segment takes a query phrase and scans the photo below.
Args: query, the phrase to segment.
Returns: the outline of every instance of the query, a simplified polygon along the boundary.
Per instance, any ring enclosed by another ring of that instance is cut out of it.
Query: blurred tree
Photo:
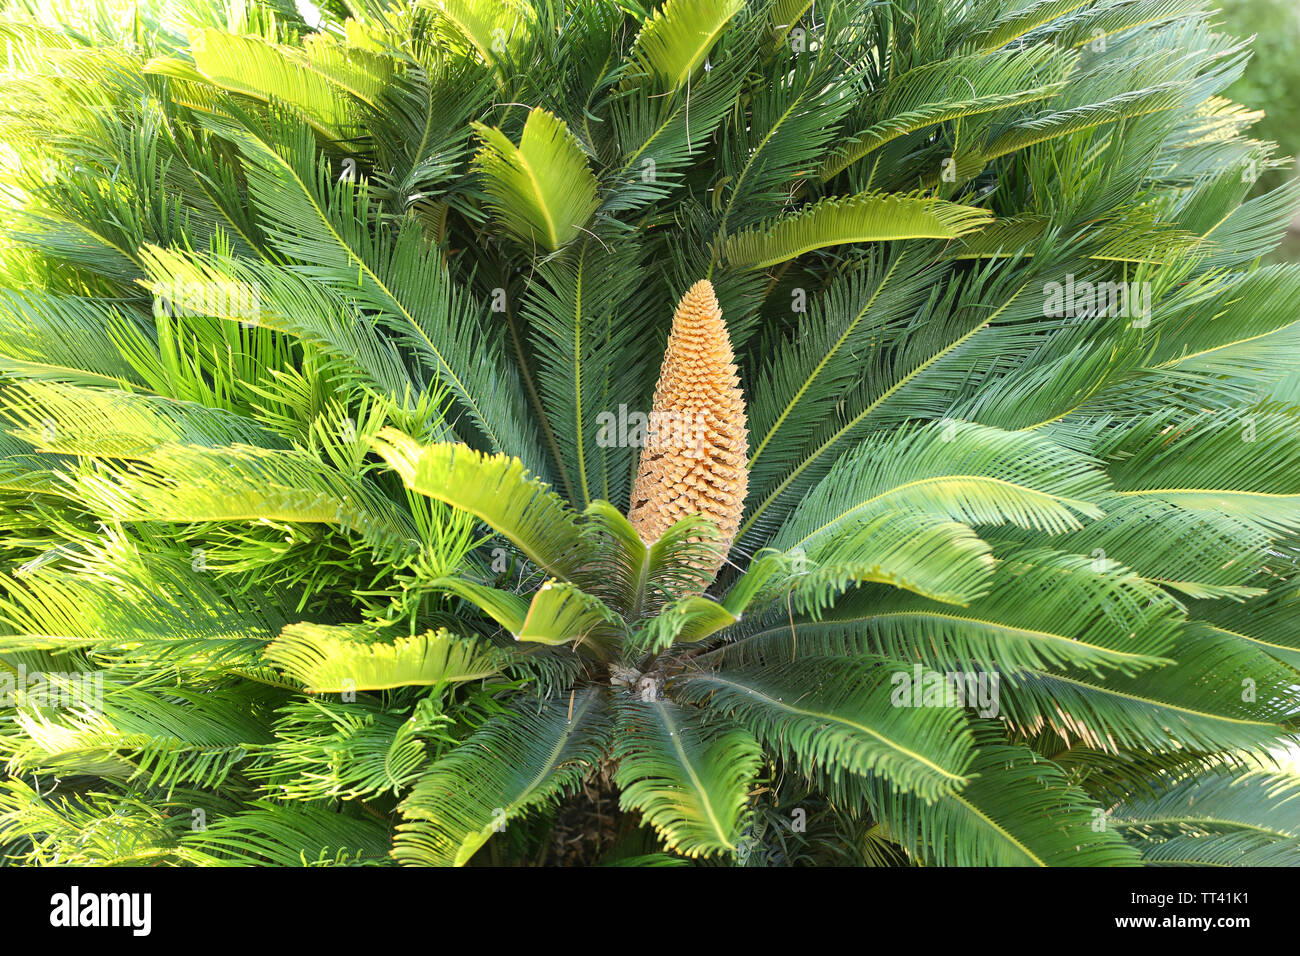
[[[1300,7],[1292,0],[1223,0],[1224,25],[1229,33],[1246,36],[1255,34],[1252,59],[1243,76],[1225,91],[1225,96],[1248,107],[1265,111],[1266,115],[1251,131],[1259,139],[1275,141],[1280,145],[1279,155],[1295,157],[1300,153]],[[1274,188],[1294,173],[1294,169],[1277,169],[1266,172],[1255,185],[1258,194]]]

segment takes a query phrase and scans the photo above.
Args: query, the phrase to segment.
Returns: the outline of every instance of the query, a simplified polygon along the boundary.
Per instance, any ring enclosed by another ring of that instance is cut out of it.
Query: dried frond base
[[[637,828],[637,818],[621,810],[619,804],[619,792],[612,782],[612,767],[602,766],[593,777],[583,782],[578,792],[566,799],[556,815],[543,862],[546,866],[590,866],[600,862],[603,854]]]

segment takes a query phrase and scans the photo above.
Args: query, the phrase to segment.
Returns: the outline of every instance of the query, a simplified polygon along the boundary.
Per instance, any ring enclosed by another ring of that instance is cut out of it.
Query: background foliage
[[[1298,203],[1295,182],[1252,192],[1278,159],[1226,93],[1245,70],[1249,51],[1200,0],[916,0],[846,4],[677,0],[666,3],[325,3],[319,24],[283,3],[6,4],[5,231],[0,247],[0,651],[5,675],[45,674],[57,689],[94,688],[98,706],[55,706],[29,693],[0,709],[0,842],[6,862],[49,864],[708,863],[938,865],[1295,864],[1300,858],[1299,780],[1269,757],[1297,733],[1300,447],[1296,383],[1300,266],[1266,265]],[[646,548],[624,518],[638,448],[597,439],[600,415],[648,408],[674,302],[702,275],[713,281],[737,356],[751,435],[745,520],[717,580],[698,579],[711,528],[689,521]],[[998,714],[944,700],[897,707],[890,691],[913,668],[1001,678]],[[1137,296],[1126,305],[1075,291],[1121,281]]]

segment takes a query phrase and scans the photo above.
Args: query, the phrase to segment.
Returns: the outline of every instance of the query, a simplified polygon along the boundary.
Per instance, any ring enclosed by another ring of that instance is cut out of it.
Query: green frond
[[[248,117],[237,125],[209,120],[215,133],[236,141],[246,160],[251,198],[274,245],[300,263],[297,270],[355,298],[362,306],[374,310],[385,328],[450,390],[455,401],[467,410],[474,426],[490,448],[535,462],[531,426],[521,416],[523,391],[512,371],[503,373],[497,343],[480,328],[477,305],[451,280],[439,250],[428,246],[416,221],[407,219],[394,240],[379,240],[367,226],[373,210],[367,185],[338,182],[327,162],[317,156],[314,138],[304,125],[281,121],[264,128]]]
[[[1154,210],[1131,209],[1125,211],[1125,216],[1112,222],[1092,223],[1092,233],[1086,246],[1080,248],[1080,253],[1093,260],[1130,263],[1176,264],[1180,258],[1196,253],[1201,243],[1198,236],[1157,219]],[[1035,247],[1043,241],[1053,222],[1049,216],[1017,215],[996,220],[980,231],[964,237],[952,257],[960,259],[972,259],[1026,255],[1025,247]]]
[[[150,247],[142,251],[142,259],[153,288],[168,292],[175,289],[233,290],[236,295],[205,295],[204,309],[218,309],[220,319],[252,324],[294,336],[336,368],[341,379],[355,381],[406,406],[428,387],[407,368],[393,339],[338,291],[279,265],[212,254],[204,256]]]
[[[1063,110],[1046,110],[1015,125],[983,146],[977,155],[977,162],[982,165],[990,161],[1049,140],[1083,132],[1149,114],[1176,109],[1184,102],[1185,92],[1179,85],[1168,84],[1149,89],[1126,92],[1101,102],[1078,106]],[[957,158],[958,169],[965,167],[971,161]]]
[[[89,674],[85,677],[59,676],[60,686],[47,692],[46,703],[54,691],[80,703],[69,709],[35,705],[17,710],[14,718],[26,737],[10,756],[10,765],[16,769],[48,769],[67,775],[86,774],[168,790],[184,784],[216,788],[260,745],[272,739],[258,713],[267,707],[266,694],[252,706],[248,696],[226,689],[127,685],[109,676]]]
[[[842,276],[831,282],[822,296],[808,303],[796,329],[772,351],[747,396],[750,431],[750,487],[756,494],[798,463],[808,435],[830,414],[863,372],[861,357],[876,345],[904,332],[945,274],[942,268],[926,267],[925,248],[894,254],[882,247],[872,250]]]
[[[207,854],[179,846],[180,835],[192,825],[193,817],[171,812],[168,806],[114,792],[71,793],[65,792],[43,793],[17,778],[9,778],[0,785],[0,841],[16,848],[30,840],[25,852],[14,856],[31,865],[85,864],[127,866],[179,863],[194,865],[212,865],[216,862]]]
[[[700,641],[737,622],[739,618],[725,606],[706,597],[694,595],[682,598],[662,608],[656,616],[647,620],[639,632],[632,635],[632,644],[638,648],[650,653],[657,653],[677,642],[692,643]]]
[[[715,132],[731,109],[742,86],[743,76],[740,66],[748,62],[735,53],[722,56],[717,69],[691,81],[690,96],[663,96],[642,84],[620,92],[611,105],[611,124],[620,149],[621,162],[610,172],[610,193],[602,205],[602,212],[634,211],[666,197],[682,186],[690,162],[710,149]]]
[[[245,771],[250,780],[256,781],[267,794],[281,800],[301,801],[373,799],[388,794],[399,796],[420,776],[426,764],[430,738],[445,737],[452,718],[443,715],[428,721],[387,709],[380,701],[362,697],[342,702],[320,697],[294,701],[279,710],[275,724],[275,742],[259,751]]]
[[[986,28],[979,33],[977,40],[980,50],[997,50],[1028,34],[1089,5],[1090,0],[1039,0],[1014,5],[999,16]]]
[[[269,801],[254,801],[250,809],[231,815],[219,815],[201,828],[194,828],[180,837],[183,848],[206,854],[224,865],[271,865],[292,867],[334,865],[375,865],[387,858],[389,829],[373,819],[365,819],[322,808],[289,806]]]
[[[123,522],[166,521],[176,523],[218,522],[231,523],[285,522],[326,525],[361,538],[379,553],[409,557],[419,548],[419,535],[412,518],[391,499],[365,479],[326,466],[319,458],[306,452],[233,446],[218,450],[186,445],[165,445],[148,452],[147,467],[121,466],[105,462],[87,467],[66,479],[92,512]]]
[[[5,430],[0,430],[0,489],[25,494],[35,492],[50,494],[62,494],[63,488],[56,475],[56,470],[61,471],[73,466],[73,461],[68,458],[37,453],[35,446]]]
[[[885,583],[950,604],[965,605],[987,591],[996,564],[988,544],[966,525],[936,516],[900,511],[873,515],[825,542],[823,546],[807,550],[795,546],[784,554],[803,570],[792,581],[791,594],[798,610],[815,612],[831,605],[850,585],[863,582]]]
[[[248,418],[197,403],[113,389],[98,389],[40,381],[24,381],[0,386],[0,410],[15,436],[32,443],[41,453],[112,458],[145,459],[171,445],[213,449],[236,445],[282,450],[284,442]]]
[[[801,547],[812,553],[820,544],[886,511],[909,511],[976,525],[1010,524],[1051,534],[1082,528],[1081,518],[1099,518],[1102,510],[1093,503],[1106,488],[1106,477],[1091,461],[1028,432],[1006,432],[971,423],[952,421],[893,431],[881,440],[863,442],[859,449],[843,457],[800,504],[770,546],[785,549]]]
[[[620,424],[626,424],[627,410],[637,408],[654,370],[639,369],[634,357],[662,317],[653,313],[643,289],[625,282],[627,274],[644,267],[644,249],[624,239],[611,249],[605,237],[597,234],[580,237],[561,253],[542,262],[526,288],[518,310],[528,330],[528,340],[538,359],[536,374],[542,412],[554,432],[571,437],[557,448],[562,473],[574,504],[583,507],[595,500],[618,503],[628,498],[635,450],[619,433]]]
[[[1241,866],[1250,867],[1290,867],[1300,865],[1300,842],[1293,838],[1281,838],[1268,834],[1242,830],[1230,832],[1191,836],[1181,835],[1140,844],[1143,865],[1155,867],[1163,866],[1184,867],[1194,866],[1223,867]]]
[[[440,0],[436,3],[424,3],[437,10],[438,17],[450,25],[455,34],[467,42],[477,56],[489,65],[497,66],[502,58],[517,50],[527,41],[536,17],[534,8],[530,3],[498,0]]]
[[[1221,219],[1215,222],[1202,237],[1211,245],[1212,253],[1205,261],[1206,268],[1240,268],[1273,251],[1279,243],[1284,226],[1300,201],[1300,183],[1293,179],[1272,191],[1240,204]]]
[[[597,598],[568,583],[548,580],[535,593],[519,629],[515,634],[516,640],[553,645],[575,642],[575,646],[590,645],[598,649],[620,637],[625,629],[622,621]]]
[[[113,387],[144,384],[129,363],[112,345],[111,330],[122,329],[125,334],[138,330],[128,314],[94,299],[29,290],[0,290],[0,369],[12,376],[29,380],[41,380]]]
[[[1110,469],[1117,493],[1123,497],[1159,500],[1190,511],[1220,512],[1274,535],[1300,529],[1300,434],[1296,428],[1297,417],[1289,412],[1244,409],[1221,415],[1210,413],[1185,418],[1159,412],[1136,421],[1115,436],[1104,452],[1116,460]]]
[[[966,785],[973,746],[965,715],[958,708],[941,706],[914,708],[896,706],[891,699],[894,673],[911,673],[904,665],[882,660],[808,657],[793,662],[729,669],[714,673],[684,675],[669,685],[670,694],[681,702],[701,705],[713,713],[729,717],[763,741],[768,748],[784,754],[806,773],[821,773],[836,781],[848,774],[879,773],[893,785],[928,800]]]
[[[71,538],[19,566],[4,581],[0,612],[11,634],[0,640],[0,645],[19,651],[23,646],[65,650],[83,646],[108,659],[155,659],[170,667],[199,674],[225,667],[254,669],[262,647],[286,624],[286,600],[272,588],[253,588],[242,594],[208,569],[205,549],[174,544],[163,550],[115,526],[101,539]]]
[[[1161,310],[1159,318],[1161,334],[1151,361],[1152,366],[1217,371],[1231,361],[1243,346],[1266,339],[1271,335],[1294,325],[1295,316],[1286,306],[1300,291],[1300,269],[1291,264],[1277,264],[1242,273],[1226,273],[1189,295],[1176,298]]]
[[[520,461],[500,455],[487,456],[461,445],[440,444],[422,445],[396,429],[387,428],[374,439],[374,449],[400,477],[409,490],[437,499],[476,516],[508,539],[540,566],[566,581],[573,574],[582,544],[576,517],[548,486],[529,475]]]
[[[704,61],[717,38],[743,7],[743,0],[668,0],[643,24],[633,47],[632,56],[645,72],[654,76],[664,91],[674,93],[686,85]]]
[[[882,146],[902,136],[951,120],[1002,110],[1051,98],[1065,87],[1067,74],[1075,67],[1078,55],[1046,45],[1017,50],[959,56],[936,63],[929,63],[901,75],[890,84],[884,101],[872,104],[872,114],[879,119],[837,147],[817,171],[825,182]]]
[[[621,511],[606,502],[594,501],[585,511],[582,533],[587,550],[580,576],[584,588],[621,613],[629,621],[655,616],[678,596],[700,592],[710,581],[700,569],[710,566],[716,552],[716,528],[703,517],[690,516],[677,522],[654,543],[647,545]]]
[[[1254,522],[1217,509],[1187,509],[1172,501],[1131,495],[1104,497],[1105,516],[1078,532],[1062,537],[1053,543],[1061,549],[1092,557],[1096,562],[1117,561],[1152,583],[1173,590],[1179,596],[1192,599],[1225,597],[1239,599],[1258,593],[1251,584],[1258,567],[1258,556],[1273,536]]]
[[[779,46],[784,43],[789,33],[799,22],[812,5],[813,0],[773,0],[768,6],[768,13],[769,23],[773,33],[773,46]]]
[[[1002,713],[1013,726],[1029,732],[1051,730],[1066,742],[1076,740],[1100,749],[1160,749],[1173,743],[1197,750],[1256,749],[1285,733],[1296,710],[1295,672],[1243,640],[1194,624],[1188,626],[1165,655],[1178,663],[1127,675],[1111,672],[1099,676],[1066,667],[1003,676]]]
[[[534,704],[522,699],[518,707],[492,718],[457,748],[431,766],[399,807],[404,821],[398,825],[392,855],[403,865],[463,866],[495,834],[532,809],[552,803],[579,785],[606,749],[613,724],[602,692],[592,688],[567,699]]]
[[[530,112],[517,147],[499,130],[476,123],[474,128],[484,143],[476,158],[476,168],[484,179],[484,187],[498,223],[521,244],[553,252],[574,239],[584,229],[597,205],[597,182],[578,143],[564,122],[540,107]]]
[[[718,161],[722,175],[713,197],[713,208],[720,209],[715,234],[720,238],[761,221],[772,204],[786,204],[792,192],[826,154],[835,140],[841,120],[856,105],[854,97],[841,95],[836,81],[844,69],[843,59],[818,46],[816,54],[794,57],[791,71],[768,89],[753,90],[747,130],[730,128],[720,144]],[[851,51],[837,51],[843,56],[852,56]]]
[[[791,215],[770,221],[727,238],[721,244],[720,252],[725,261],[735,269],[753,271],[785,262],[813,250],[851,243],[923,238],[955,239],[980,228],[992,218],[987,210],[922,196],[885,193],[863,193],[845,198],[828,198],[808,206]]]
[[[989,592],[960,607],[901,591],[859,587],[814,617],[795,615],[780,605],[717,651],[728,662],[778,655],[791,658],[800,653],[851,655],[876,652],[900,660],[920,660],[940,671],[960,670],[972,663],[991,672],[1065,664],[1097,672],[1114,669],[1128,674],[1165,663],[1183,618],[1177,605],[1157,588],[1120,567],[1080,556],[1048,551],[1000,547],[998,572],[991,577]]]
[[[731,725],[703,722],[697,713],[664,701],[641,701],[629,699],[616,703],[618,736],[613,755],[619,763],[614,777],[622,792],[620,806],[640,812],[669,848],[688,857],[707,857],[719,853],[734,853],[744,825],[750,786],[761,765],[761,747],[748,733]]]
[[[892,837],[929,866],[1138,866],[1138,856],[1108,823],[1105,810],[1072,785],[1059,768],[1027,748],[999,743],[997,733],[980,732],[979,745],[970,768],[972,781],[957,792],[944,794],[929,806],[910,793],[891,792],[882,782],[872,781],[868,790],[873,808]]]
[[[1165,782],[1156,794],[1131,797],[1109,811],[1114,824],[1141,853],[1147,865],[1260,866],[1300,866],[1300,782],[1294,775],[1259,771],[1241,776],[1222,769],[1218,773],[1199,774]]]
[[[264,659],[297,681],[310,693],[333,693],[380,690],[411,685],[442,685],[483,679],[498,673],[505,664],[501,655],[469,638],[458,637],[443,629],[388,642],[372,628],[347,625],[328,625],[303,622],[287,626],[264,650]]]
[[[384,76],[363,68],[367,63],[361,50],[349,50],[351,59],[342,61],[272,44],[256,36],[236,36],[219,30],[209,29],[198,32],[190,49],[197,72],[202,79],[230,92],[249,96],[264,102],[282,101],[298,108],[313,125],[332,138],[342,140],[353,133],[358,112],[352,98],[373,104],[382,89]],[[152,68],[159,72],[174,73],[165,63],[155,63]],[[322,49],[330,42],[321,36],[313,47]]]
[[[519,595],[457,577],[438,578],[430,582],[430,587],[446,591],[466,600],[485,613],[514,636],[522,630],[525,617],[529,611],[529,602]]]
[[[1268,591],[1239,602],[1203,600],[1191,604],[1188,611],[1190,618],[1204,622],[1216,630],[1248,641],[1279,661],[1300,669],[1300,633],[1295,626],[1296,615],[1300,608],[1300,579],[1293,577],[1283,582],[1268,582],[1265,574],[1255,584],[1272,583]]]

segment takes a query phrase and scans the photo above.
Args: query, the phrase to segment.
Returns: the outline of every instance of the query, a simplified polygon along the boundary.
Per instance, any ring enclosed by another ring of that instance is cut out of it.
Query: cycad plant
[[[1246,201],[1273,148],[1245,136],[1257,117],[1219,96],[1247,64],[1247,45],[1218,31],[1205,0],[672,0],[651,6],[632,0],[334,0],[304,13],[276,1],[116,4],[8,2],[1,132],[8,175],[0,300],[0,546],[3,550],[0,844],[11,863],[658,863],[960,865],[1280,864],[1300,862],[1300,782],[1283,766],[1300,707],[1300,392],[1300,267],[1262,264],[1300,200],[1294,184]]]

